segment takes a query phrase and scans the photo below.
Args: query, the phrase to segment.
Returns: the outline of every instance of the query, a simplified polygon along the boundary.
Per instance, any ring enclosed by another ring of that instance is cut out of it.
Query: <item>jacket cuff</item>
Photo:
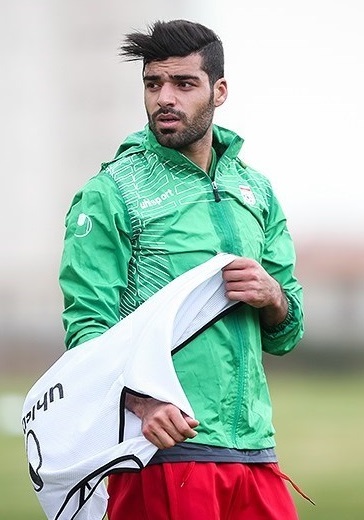
[[[286,330],[293,321],[294,315],[293,305],[291,300],[286,293],[287,303],[288,305],[287,314],[284,320],[280,323],[276,325],[272,326],[266,326],[262,327],[263,332],[268,335],[270,336],[274,336],[279,334]]]

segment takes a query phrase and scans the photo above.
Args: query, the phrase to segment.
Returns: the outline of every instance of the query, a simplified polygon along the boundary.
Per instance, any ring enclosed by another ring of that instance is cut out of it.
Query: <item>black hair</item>
[[[224,55],[222,42],[215,32],[201,24],[181,19],[165,22],[161,21],[157,21],[152,25],[148,27],[149,33],[136,32],[125,35],[125,41],[120,48],[120,56],[124,57],[126,61],[143,60],[143,71],[146,64],[154,61],[162,61],[170,57],[185,57],[191,54],[196,53],[202,55],[202,70],[207,73],[211,85],[224,76]]]

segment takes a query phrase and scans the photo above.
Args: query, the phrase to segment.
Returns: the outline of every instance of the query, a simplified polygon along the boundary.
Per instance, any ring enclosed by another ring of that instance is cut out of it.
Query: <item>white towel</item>
[[[130,391],[174,404],[191,417],[194,413],[178,380],[172,361],[171,351],[181,346],[204,326],[218,317],[236,303],[225,298],[221,269],[237,257],[220,252],[208,261],[184,273],[155,294],[131,314],[100,336],[65,352],[45,374],[32,386],[25,399],[22,418],[30,476],[40,504],[49,520],[101,520],[106,512],[108,499],[104,478],[116,470],[139,470],[145,466],[158,449],[141,434],[141,420],[124,407],[125,392]]]

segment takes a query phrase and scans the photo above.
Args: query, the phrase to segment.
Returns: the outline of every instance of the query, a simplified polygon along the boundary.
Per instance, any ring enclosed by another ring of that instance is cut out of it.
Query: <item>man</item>
[[[127,137],[112,161],[103,164],[100,173],[91,179],[75,197],[67,217],[67,229],[60,273],[60,281],[65,300],[64,321],[67,347],[71,348],[103,333],[176,277],[222,251],[239,256],[222,271],[228,299],[244,302],[241,306],[211,326],[173,356],[174,367],[198,420],[183,414],[172,404],[130,395],[125,405],[141,419],[143,435],[159,448],[149,465],[139,472],[114,474],[109,477],[109,518],[206,520],[231,519],[294,520],[298,515],[277,464],[269,394],[262,363],[262,351],[281,356],[295,347],[303,335],[302,290],[294,275],[295,253],[284,215],[267,178],[244,164],[239,158],[242,140],[236,133],[213,124],[214,110],[226,101],[228,93],[224,72],[223,46],[218,36],[204,25],[183,20],[158,21],[145,33],[127,34],[120,53],[128,60],[143,59],[144,100],[148,122],[143,130]]]

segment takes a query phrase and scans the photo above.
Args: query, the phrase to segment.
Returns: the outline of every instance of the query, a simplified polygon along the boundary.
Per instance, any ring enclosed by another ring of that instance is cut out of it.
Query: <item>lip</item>
[[[163,121],[161,122],[168,121],[178,121],[179,119],[176,115],[168,113],[166,114],[162,114],[158,115],[157,120],[158,121]]]
[[[178,125],[179,121],[180,121],[179,118],[174,115],[170,114],[163,114],[159,116],[158,116],[156,120],[159,126],[163,128],[172,128]]]

